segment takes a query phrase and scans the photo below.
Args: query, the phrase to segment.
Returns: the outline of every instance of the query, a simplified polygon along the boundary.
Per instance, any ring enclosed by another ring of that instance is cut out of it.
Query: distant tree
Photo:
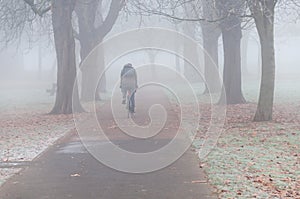
[[[38,1],[34,0],[4,0],[0,2],[0,18],[2,40],[7,44],[12,41],[19,39],[23,36],[24,32],[37,32],[41,34],[42,31],[46,31],[50,32],[53,30],[57,61],[57,91],[55,104],[51,112],[53,114],[69,114],[74,111],[79,112],[83,111],[79,99],[76,81],[75,46],[73,31],[71,20],[75,4],[75,1],[71,0],[51,0],[53,1],[43,0]],[[31,38],[33,34],[28,34],[29,38]],[[52,24],[52,29],[48,26]]]
[[[191,82],[202,82],[202,78],[198,75],[197,74],[197,70],[200,71],[200,66],[199,57],[200,55],[198,51],[197,45],[190,46],[185,41],[183,44],[183,51],[184,57],[196,65],[192,66],[186,60],[184,63],[184,74],[187,79]],[[182,32],[186,35],[192,39],[196,41],[198,32],[197,33],[198,26],[199,28],[199,23],[187,21],[183,21],[182,23],[183,25]],[[189,3],[191,4],[185,4],[183,7],[184,12],[184,16],[187,18],[192,18],[196,16],[196,11],[193,3]]]
[[[220,86],[218,71],[219,64],[218,57],[218,42],[221,32],[218,22],[212,22],[202,21],[201,24],[203,44],[203,48],[205,51],[204,59],[205,65],[205,79],[210,88],[209,91],[207,85],[204,93],[214,93],[220,91]],[[209,21],[212,21],[219,18],[215,0],[201,0],[203,17]]]
[[[220,99],[220,103],[237,104],[246,102],[242,94],[241,83],[241,51],[240,47],[242,34],[241,32],[242,28],[241,26],[242,20],[241,16],[245,10],[246,7],[245,0],[220,0],[204,1],[206,0],[196,1],[181,0],[173,1],[166,1],[163,3],[157,0],[149,2],[143,2],[139,0],[134,0],[135,4],[137,8],[148,14],[154,14],[164,16],[176,20],[184,21],[191,24],[191,29],[195,29],[196,22],[201,22],[202,26],[203,40],[204,48],[207,52],[205,56],[205,74],[206,80],[212,92],[219,90],[218,86],[221,82],[218,73],[218,69],[215,67],[218,63],[218,40],[221,29],[222,34],[224,51],[224,73],[223,71],[224,91]],[[197,51],[190,49],[190,54]],[[181,12],[181,10],[185,10],[185,14]]]
[[[226,99],[226,104],[238,104],[246,102],[242,93],[242,85],[241,76],[242,78],[241,69],[241,50],[242,28],[241,26],[242,20],[240,16],[245,10],[245,0],[216,0],[217,4],[217,9],[219,10],[220,14],[219,14],[223,19],[219,22],[222,33],[224,54],[224,68],[223,77],[224,87],[222,95],[219,103],[224,103]]]
[[[154,49],[149,49],[151,50],[146,50],[146,52],[148,56],[151,66],[151,74],[153,79],[157,78],[157,73],[155,63],[156,58],[159,53],[159,51]]]
[[[181,49],[179,45],[176,45],[177,49],[176,50],[176,54],[178,55],[175,55],[175,67],[178,74],[182,73],[181,72],[180,59],[179,55],[181,50]],[[178,31],[179,31],[179,27],[177,21],[173,21],[174,27],[175,30]],[[176,41],[173,42],[178,42],[179,38],[180,39],[178,35],[178,38],[176,38]]]
[[[248,31],[246,31],[243,35],[241,43],[241,51],[242,65],[241,63],[242,67],[242,74],[247,75],[249,75],[248,66],[248,49],[250,37],[250,32]]]
[[[98,44],[111,29],[124,2],[123,0],[111,0],[110,9],[104,21],[102,19],[102,0],[80,0],[76,1],[64,0],[65,1],[55,0],[51,1],[47,0],[13,0],[11,1],[5,0],[0,2],[1,7],[0,12],[1,17],[0,22],[3,28],[1,32],[6,43],[13,40],[21,38],[27,27],[29,29],[33,27],[39,29],[45,24],[52,25],[52,29],[46,26],[45,27],[50,33],[53,29],[57,61],[57,92],[55,105],[51,113],[56,114],[67,114],[72,112],[72,97],[74,97],[73,102],[74,111],[78,112],[83,110],[79,102],[78,92],[76,78],[76,65],[74,49],[74,37],[79,39],[81,46],[80,54],[83,61],[92,49]],[[93,90],[89,89],[89,85],[95,82],[99,73],[94,72],[104,67],[104,63],[95,63],[92,67],[88,66],[83,69],[83,99],[95,99]],[[79,32],[76,35],[72,22],[73,13],[75,9],[78,17]],[[47,21],[47,23],[42,22]],[[73,92],[73,87],[75,85]]]
[[[148,16],[153,14],[167,17],[175,20],[196,22],[200,21],[205,22],[214,23],[218,22],[222,31],[224,54],[224,85],[226,92],[227,103],[242,103],[245,101],[241,89],[241,35],[242,37],[241,28],[242,19],[250,19],[254,18],[254,20],[259,37],[261,46],[262,70],[260,93],[258,105],[254,121],[267,121],[272,119],[272,113],[274,97],[275,67],[274,40],[274,23],[275,7],[280,4],[283,10],[293,9],[295,15],[299,16],[299,10],[300,4],[299,0],[249,0],[212,0],[211,2],[219,13],[216,19],[212,20],[206,18],[203,13],[208,9],[203,9],[198,5],[206,6],[204,0],[185,0],[167,1],[153,0],[147,1],[133,0],[129,2],[138,9],[138,13],[146,13]],[[194,18],[185,17],[182,12],[178,12],[178,8],[182,7],[186,4],[194,4],[199,12],[198,17]],[[248,14],[246,8],[249,8],[251,14]]]

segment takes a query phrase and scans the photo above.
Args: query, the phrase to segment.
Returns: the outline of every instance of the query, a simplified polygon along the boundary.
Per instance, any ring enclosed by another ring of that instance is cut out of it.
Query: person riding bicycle
[[[122,104],[126,104],[126,98],[127,92],[131,93],[130,99],[132,104],[132,109],[134,109],[130,111],[134,112],[135,104],[135,94],[137,87],[138,89],[137,80],[137,75],[136,71],[133,67],[131,63],[127,63],[123,68],[121,72],[121,79],[120,86],[123,97]]]

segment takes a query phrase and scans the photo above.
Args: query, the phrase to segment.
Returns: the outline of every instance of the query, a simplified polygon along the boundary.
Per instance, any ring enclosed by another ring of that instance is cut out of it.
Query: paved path
[[[206,179],[203,171],[198,168],[199,163],[195,154],[192,150],[188,150],[180,159],[168,167],[158,171],[145,174],[130,174],[117,171],[107,167],[102,164],[86,151],[77,135],[72,135],[52,147],[40,157],[33,162],[19,174],[12,178],[0,188],[0,198],[3,199],[106,199],[194,199],[217,198],[211,192],[210,187],[205,183]],[[160,103],[167,109],[168,118],[165,127],[158,135],[146,140],[137,139],[124,135],[119,128],[111,128],[114,124],[110,108],[109,103],[105,104],[98,113],[99,120],[107,135],[114,143],[127,150],[141,153],[158,149],[170,141],[176,132],[178,121],[177,115],[172,109],[167,99],[163,94],[163,92],[144,89],[137,94],[137,113],[135,117],[136,123],[144,125],[149,122],[148,109],[153,103]],[[126,120],[126,113],[123,106],[117,106],[120,108],[118,116]],[[85,141],[91,145],[97,145],[100,141],[87,138]],[[159,93],[154,96],[153,93]]]

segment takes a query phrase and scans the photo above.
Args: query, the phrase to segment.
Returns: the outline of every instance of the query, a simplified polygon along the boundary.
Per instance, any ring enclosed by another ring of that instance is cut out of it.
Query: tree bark
[[[95,24],[96,15],[98,7],[99,0],[92,0],[87,3],[80,3],[76,4],[76,8],[75,11],[77,15],[78,19],[79,30],[80,52],[81,61],[83,62],[88,56],[90,52],[94,49],[99,42],[98,36],[96,35]],[[100,67],[101,67],[99,63],[92,63],[86,64],[80,67],[82,73],[81,92],[81,99],[84,101],[91,101],[100,99],[99,93],[92,89],[92,85],[96,84],[98,80],[99,71]]]
[[[82,112],[83,110],[79,100],[78,90],[77,86],[76,77],[75,44],[71,19],[72,19],[72,13],[74,9],[74,0],[54,0],[52,4],[52,22],[54,34],[54,39],[56,52],[57,62],[57,91],[55,104],[50,114],[70,114],[74,112]]]
[[[238,18],[234,16],[228,17],[228,21],[223,24],[221,29],[222,31],[223,44],[224,54],[224,66],[223,77],[224,87],[219,103],[222,104],[226,103],[229,104],[238,104],[245,103],[244,97],[242,93],[241,70],[241,37],[242,39],[241,23]]]
[[[266,4],[268,12],[264,13],[258,12],[260,9],[253,10],[256,25],[260,40],[261,45],[262,61],[262,70],[260,92],[259,99],[256,113],[253,121],[268,121],[272,120],[273,107],[275,83],[275,64],[274,41],[274,12],[275,2],[270,0]]]
[[[218,23],[212,23],[202,22],[201,24],[203,39],[203,47],[205,51],[204,60],[204,73],[206,84],[206,88],[203,94],[210,93],[215,93],[220,91],[220,87],[221,83],[220,80],[218,66],[219,68],[218,57],[218,40],[221,34],[221,31]],[[203,14],[206,19],[213,20],[219,18],[216,6],[215,5],[215,1],[209,0],[202,0],[202,8]],[[209,84],[209,89],[207,88]]]

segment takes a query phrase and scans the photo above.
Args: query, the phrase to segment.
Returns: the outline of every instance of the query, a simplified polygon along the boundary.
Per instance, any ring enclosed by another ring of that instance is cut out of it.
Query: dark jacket
[[[138,88],[137,81],[137,75],[136,70],[131,66],[126,66],[128,65],[124,66],[121,72],[120,79],[121,77],[121,83],[120,88],[123,89],[134,89]],[[133,76],[129,76],[129,77],[125,74],[127,73],[132,70],[133,70],[132,73],[133,71]]]

